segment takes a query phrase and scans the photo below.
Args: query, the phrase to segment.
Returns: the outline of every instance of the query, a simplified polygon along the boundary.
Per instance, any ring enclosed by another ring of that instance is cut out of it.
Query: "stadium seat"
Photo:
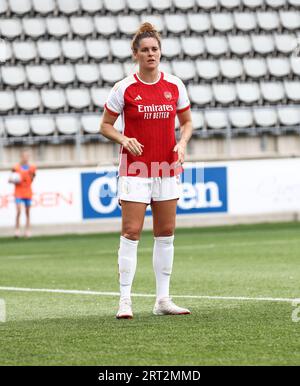
[[[300,57],[293,57],[293,55],[290,59],[291,68],[294,75],[295,74],[296,76],[300,76]]]
[[[118,27],[120,32],[126,35],[133,35],[138,29],[140,25],[139,19],[137,15],[118,15],[117,17],[117,21]]]
[[[56,5],[55,0],[42,0],[44,1],[38,0],[32,0],[33,8],[35,12],[42,15],[46,15],[54,12],[56,8]]]
[[[260,29],[261,29],[268,32],[271,31],[278,29],[280,26],[280,21],[277,12],[271,11],[273,12],[258,12],[256,13],[258,25]]]
[[[0,138],[5,136],[5,130],[4,123],[1,117],[0,122]]]
[[[17,41],[13,42],[13,50],[15,59],[26,63],[32,61],[36,59],[37,53],[35,44],[31,41]]]
[[[125,0],[103,0],[104,6],[106,10],[112,13],[118,13],[122,11],[126,8],[126,4]]]
[[[41,102],[39,92],[36,90],[17,90],[16,93],[16,102],[19,109],[24,110],[27,112],[32,112],[39,109],[41,105]]]
[[[260,93],[259,86],[255,83],[236,83],[236,87],[237,95],[239,101],[245,104],[249,104],[250,105],[256,103],[260,101]]]
[[[37,49],[39,57],[43,60],[44,60],[48,62],[52,62],[59,59],[61,56],[61,49],[60,44],[56,41],[50,41],[45,40],[43,41],[39,40],[38,42],[37,40]]]
[[[90,115],[83,115],[81,118],[81,125],[83,129],[84,132],[90,134],[100,134],[100,118],[98,114],[94,114]]]
[[[222,77],[229,79],[233,79],[240,78],[243,76],[243,68],[242,63],[240,59],[220,59],[219,64],[220,70]]]
[[[148,22],[152,24],[156,29],[158,32],[162,32],[163,31],[165,26],[163,17],[161,16],[163,15],[141,15],[141,22],[143,23]]]
[[[46,136],[51,135],[55,133],[55,122],[53,117],[49,116],[42,115],[40,115],[35,116],[31,116],[30,119],[30,124],[31,132],[35,135],[42,136]]]
[[[134,63],[131,61],[127,62],[126,61],[123,65],[124,72],[125,76],[128,76],[133,74],[137,72],[138,70],[138,65]]]
[[[279,14],[280,20],[283,27],[284,28],[288,30],[296,30],[300,28],[300,15],[299,11],[280,11]]]
[[[7,113],[15,108],[15,103],[16,105],[15,98],[13,91],[0,91],[0,112],[3,113]]]
[[[9,7],[11,12],[19,16],[23,16],[31,11],[31,1],[29,0],[8,0]]]
[[[72,61],[77,61],[84,58],[85,54],[85,46],[83,41],[81,40],[63,40],[62,43],[62,49],[64,57]]]
[[[264,58],[244,58],[243,61],[243,65],[246,76],[255,79],[259,78],[264,77],[266,76],[268,72],[267,70],[267,66]]]
[[[284,89],[282,83],[278,82],[262,82],[261,81],[260,86],[261,93],[263,100],[269,103],[277,103],[282,102],[285,97]]]
[[[88,89],[66,89],[66,96],[69,107],[76,110],[82,110],[86,109],[90,106],[91,100],[90,95]]]
[[[150,0],[150,4],[153,9],[160,12],[169,11],[172,7],[172,0]]]
[[[56,116],[55,120],[58,133],[65,135],[73,135],[79,132],[80,128],[80,124],[78,118],[74,116],[68,115],[63,115],[59,116]]]
[[[53,82],[63,87],[72,84],[75,80],[75,74],[74,67],[70,64],[61,64],[57,65],[51,65],[50,70]]]
[[[70,31],[70,27],[69,25],[68,18],[64,17],[58,17],[52,18],[48,17],[50,18],[46,18],[46,24],[47,30],[49,35],[59,39],[63,37],[68,35]]]
[[[169,37],[171,38],[164,38],[162,41],[162,56],[168,58],[173,58],[179,56],[181,52],[181,47],[179,38],[173,38]]]
[[[184,33],[187,29],[188,25],[187,24],[187,20],[184,14],[167,14],[163,17],[165,17],[165,23],[167,31],[172,33],[175,34],[180,34]]]
[[[5,128],[8,135],[16,137],[26,136],[30,133],[30,129],[29,122],[28,118],[22,117],[7,117],[9,118],[5,118],[4,123],[5,121]]]
[[[187,12],[186,11],[191,9],[194,8],[195,4],[195,0],[173,0],[173,3],[177,9],[183,12]]]
[[[219,77],[220,73],[219,65],[217,61],[209,60],[197,60],[196,62],[196,66],[199,77],[202,78],[206,80],[210,80],[215,79]]]
[[[202,38],[198,36],[196,37],[192,36],[190,37],[186,37],[182,36],[181,39],[181,44],[184,54],[188,56],[189,57],[193,58],[204,54],[205,49],[204,47],[204,43]]]
[[[1,36],[9,40],[12,40],[21,36],[22,32],[22,25],[20,20],[18,19],[14,19],[10,18],[12,19],[1,19],[0,26],[0,28]]]
[[[103,7],[102,0],[80,0],[80,5],[82,10],[90,14],[95,14],[101,12],[101,11]]]
[[[284,54],[289,54],[296,48],[297,42],[296,38],[294,35],[288,34],[276,34],[274,35],[275,45],[278,52]]]
[[[110,41],[110,45],[112,56],[120,60],[124,60],[129,58],[132,56],[131,45],[131,41],[128,39],[111,39]]]
[[[210,85],[189,85],[188,88],[188,93],[192,103],[194,103],[200,106],[204,106],[212,103],[213,99],[213,95],[212,90]]]
[[[253,111],[254,120],[257,126],[260,127],[271,127],[276,125],[277,123],[277,117],[276,110],[272,108],[254,108]]]
[[[222,7],[229,11],[234,9],[240,7],[241,3],[241,0],[219,0],[219,2],[221,6]]]
[[[210,30],[211,26],[211,21],[209,17],[206,13],[201,14],[195,13],[188,13],[187,15],[187,19],[188,25],[191,31],[198,33],[202,33],[207,32]]]
[[[74,17],[74,16],[70,18],[70,24],[72,33],[78,36],[85,38],[88,36],[93,34],[94,30],[94,25],[91,17]]]
[[[232,128],[239,129],[244,129],[248,128],[253,127],[253,116],[251,110],[243,108],[239,108],[235,109],[230,109],[228,113],[228,118]],[[248,131],[246,130],[235,130],[233,131],[243,133]]]
[[[95,64],[76,64],[75,67],[75,71],[77,79],[79,82],[84,84],[88,86],[94,84],[98,83],[100,79],[99,67]]]
[[[254,30],[257,26],[257,20],[254,13],[252,12],[234,12],[233,16],[234,18],[234,22],[237,29],[244,32],[249,32]]]
[[[231,13],[212,13],[211,16],[211,21],[213,29],[218,32],[225,33],[230,31],[234,28],[234,24],[233,17]]]
[[[287,0],[266,0],[266,5],[271,8],[278,9],[282,8],[283,7],[287,4]]]
[[[32,66],[30,65],[26,66],[26,76],[29,84],[33,85],[36,87],[41,87],[47,84],[51,81],[50,72],[48,67],[44,65],[34,65]]]
[[[135,13],[139,13],[143,12],[148,9],[149,4],[148,0],[127,0],[127,5],[129,10]]]
[[[13,66],[9,67],[2,67],[1,70],[2,80],[4,84],[9,86],[13,88],[16,88],[25,84],[26,78],[24,68],[21,66]]]
[[[289,100],[296,102],[299,102],[300,100],[300,81],[295,81],[293,82],[289,81],[285,81],[284,84],[285,92]]]
[[[242,56],[248,55],[252,52],[251,43],[249,36],[243,35],[245,36],[235,35],[228,35],[228,41],[229,49],[233,55]]]
[[[278,118],[281,125],[286,126],[298,126],[298,130],[299,129],[300,121],[300,111],[299,107],[287,106],[284,107],[280,106],[277,110]]]
[[[218,0],[196,0],[198,7],[203,8],[203,9],[208,11],[209,10],[213,10],[211,9],[217,8],[218,4]]]
[[[191,113],[192,117],[193,127],[195,130],[199,130],[204,128],[204,120],[203,113],[199,111],[192,110]]]
[[[5,45],[5,52],[2,52],[2,57],[1,59],[2,61],[7,63],[9,61],[13,58],[12,47],[10,42],[9,44],[8,40]],[[1,65],[1,60],[0,63]]]
[[[288,3],[292,6],[296,7],[300,7],[300,1],[298,0],[288,0]]]
[[[290,63],[288,58],[284,58],[280,57],[273,58],[269,57],[271,58],[267,58],[267,64],[270,75],[275,76],[273,77],[280,78],[287,77],[290,73],[291,69],[290,68]]]
[[[252,10],[253,9],[262,8],[264,4],[264,0],[242,0],[243,3],[245,7],[246,7]]]
[[[31,38],[32,39],[38,39],[46,34],[46,24],[44,19],[42,18],[23,18],[22,23],[23,21],[23,29],[26,36]]]
[[[110,88],[92,88],[91,91],[91,95],[92,101],[94,105],[103,109],[108,97],[110,90]]]
[[[91,58],[96,60],[99,61],[105,58],[108,58],[110,54],[110,50],[108,41],[106,39],[92,40],[87,39],[86,41],[85,39],[86,49],[87,55]]]
[[[172,74],[172,67],[170,63],[171,62],[161,61],[159,67],[160,71],[167,73]]]
[[[70,15],[79,11],[80,9],[80,5],[79,0],[59,0],[57,3],[58,8],[60,13],[62,13],[66,15]]]
[[[2,0],[0,3],[0,15],[5,14],[8,10],[9,8],[8,7],[7,0]]]
[[[204,112],[204,116],[206,123],[208,129],[218,130],[222,130],[226,128],[228,125],[228,121],[226,113],[224,111],[216,110],[209,110]]]
[[[121,64],[119,63],[101,63],[100,66],[100,71],[102,79],[106,82],[110,84],[113,84],[122,79],[124,75],[123,69]]]
[[[273,35],[251,35],[252,45],[255,53],[262,55],[266,55],[271,54],[274,52],[275,48],[274,40],[272,36]]]
[[[228,47],[226,38],[223,36],[205,36],[204,39],[206,50],[209,54],[217,57],[222,55],[226,55],[228,51]]]
[[[212,87],[214,98],[216,102],[221,104],[225,106],[232,105],[236,100],[236,90],[234,85],[232,84],[213,84]]]
[[[53,111],[57,111],[63,109],[66,105],[66,99],[63,90],[55,89],[51,89],[47,90],[43,89],[42,91],[41,89],[41,95],[42,103],[45,108],[50,110]]]
[[[173,71],[174,75],[178,77],[184,82],[186,82],[196,77],[196,70],[193,61],[175,61],[175,59],[172,63]]]
[[[94,19],[95,28],[98,34],[102,35],[105,37],[113,35],[117,33],[117,25],[116,18],[112,16],[106,15],[108,16],[96,16]]]

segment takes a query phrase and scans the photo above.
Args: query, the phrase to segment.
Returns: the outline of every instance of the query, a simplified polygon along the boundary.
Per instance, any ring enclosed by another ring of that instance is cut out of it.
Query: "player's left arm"
[[[192,121],[191,112],[190,108],[186,110],[178,113],[177,115],[179,120],[180,126],[180,139],[176,145],[173,150],[174,152],[178,152],[178,162],[182,163],[184,162],[185,152],[186,147],[192,135],[193,128],[192,125]]]

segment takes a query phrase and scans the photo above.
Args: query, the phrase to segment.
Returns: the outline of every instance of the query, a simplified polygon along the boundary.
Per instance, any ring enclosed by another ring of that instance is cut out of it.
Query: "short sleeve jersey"
[[[172,150],[176,144],[175,129],[175,120],[176,114],[184,111],[190,108],[190,104],[186,89],[182,81],[175,76],[161,72],[160,77],[155,83],[145,83],[136,74],[129,76],[114,85],[110,93],[105,105],[106,110],[111,114],[117,116],[122,114],[123,134],[130,138],[135,137],[143,146],[143,155],[134,157],[131,153],[121,146],[120,155],[119,175],[124,176],[156,177],[173,176],[182,173],[182,167],[177,164],[178,158],[178,154]]]
[[[15,192],[14,194],[16,198],[31,199],[32,199],[32,186],[31,188],[33,177],[34,177],[36,172],[36,168],[34,164],[26,165],[17,164],[13,167],[13,171],[17,172],[21,177],[21,181],[20,183],[15,185]]]

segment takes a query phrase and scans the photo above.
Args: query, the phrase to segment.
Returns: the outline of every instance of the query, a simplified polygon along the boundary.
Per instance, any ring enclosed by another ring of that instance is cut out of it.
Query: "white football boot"
[[[180,315],[191,314],[191,313],[188,309],[180,307],[174,304],[171,298],[167,297],[165,297],[156,302],[154,306],[153,313],[155,315]]]
[[[120,301],[119,305],[119,309],[116,315],[116,318],[119,319],[131,319],[133,318],[132,305],[131,300],[128,298],[121,298]]]

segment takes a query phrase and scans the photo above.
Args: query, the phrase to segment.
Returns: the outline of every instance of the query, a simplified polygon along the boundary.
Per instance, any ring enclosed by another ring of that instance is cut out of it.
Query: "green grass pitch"
[[[293,304],[289,301],[194,298],[176,298],[175,295],[241,297],[300,298],[300,225],[295,223],[205,228],[177,229],[175,241],[175,258],[171,286],[171,293],[178,304],[190,308],[193,315],[156,317],[152,313],[154,297],[133,297],[134,320],[115,320],[118,296],[104,295],[28,292],[0,290],[0,298],[6,302],[7,321],[0,324],[0,365],[249,365],[300,365],[300,324],[292,321]],[[116,253],[119,241],[119,234],[102,235],[79,235],[52,237],[38,237],[27,240],[0,239],[0,287],[13,287],[114,292],[118,292],[117,262]],[[155,286],[152,264],[152,234],[144,231],[140,242],[137,272],[133,288],[133,293],[154,294]]]

